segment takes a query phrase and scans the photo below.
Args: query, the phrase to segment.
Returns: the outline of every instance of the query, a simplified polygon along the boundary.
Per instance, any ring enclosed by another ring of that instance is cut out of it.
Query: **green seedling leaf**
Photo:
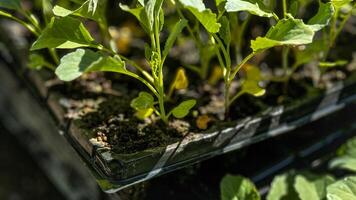
[[[3,8],[15,10],[20,10],[21,8],[21,0],[0,0],[0,7]]]
[[[285,196],[287,195],[288,191],[288,183],[287,178],[288,178],[286,174],[282,174],[284,175],[279,175],[275,177],[271,185],[271,188],[267,196],[267,200],[280,200]]]
[[[348,63],[348,61],[344,60],[339,60],[335,62],[319,62],[319,67],[326,68],[338,67],[347,65]]]
[[[92,0],[87,0],[78,8],[74,10],[71,10],[57,5],[53,8],[53,12],[56,16],[65,17],[71,15],[78,16],[84,18],[90,19],[106,25],[106,18],[105,14],[107,5],[107,0],[101,0],[97,3],[97,7],[93,13],[93,11],[91,7],[93,2],[90,1]]]
[[[308,24],[311,29],[316,32],[317,31],[321,30],[323,28],[328,25],[334,13],[334,9],[333,5],[329,2],[327,3],[320,3],[320,6],[317,14],[309,20],[307,24]]]
[[[276,25],[270,28],[265,37],[259,37],[255,40],[251,41],[251,47],[255,53],[256,52],[277,46],[290,45],[299,45],[308,44],[312,43],[314,35],[314,31],[307,25],[304,24],[302,20],[289,18],[290,19],[283,19],[279,21]]]
[[[226,0],[215,0],[215,3],[218,10],[221,15],[225,10],[225,5],[224,7]]]
[[[335,169],[333,168],[348,170],[354,172],[356,172],[356,138],[352,138],[354,139],[351,139],[344,145],[340,148],[339,152],[341,152],[341,155],[340,155],[334,159],[329,163],[329,167]]]
[[[248,0],[250,1],[244,0],[227,0],[225,7],[226,11],[229,12],[239,12],[244,11],[248,12],[253,15],[256,15],[262,17],[269,17],[269,18],[274,16],[272,12],[268,11],[263,3],[263,1],[259,0]]]
[[[240,176],[226,175],[222,180],[220,184],[221,198],[221,200],[260,200],[261,198],[254,184],[248,179]]]
[[[89,0],[88,11],[92,13],[93,15],[95,13],[98,6],[98,2],[99,0],[94,0]],[[100,0],[101,1],[101,2],[104,0]]]
[[[29,68],[32,69],[39,70],[43,68],[43,67],[54,68],[54,66],[53,66],[45,60],[45,58],[41,55],[36,53],[32,53],[31,55],[30,53],[29,60]]]
[[[297,200],[298,198],[297,199],[298,194],[296,192],[294,187],[293,186],[295,177],[295,173],[293,171],[277,176],[276,176],[273,181],[271,185],[271,188],[267,196],[267,200],[281,200],[290,199]]]
[[[36,50],[46,48],[52,48],[69,49],[81,47],[94,47],[98,46],[94,41],[94,40],[88,31],[80,21],[74,18],[70,17],[65,17],[63,18],[52,18],[51,22],[44,30],[37,40],[34,43],[31,48],[31,50]]]
[[[261,73],[258,67],[250,65],[245,65],[244,68],[246,72],[246,80],[243,82],[242,87],[242,93],[246,93],[254,96],[257,97],[263,96],[266,92],[265,89],[264,89],[259,86],[259,82],[262,80],[261,75]]]
[[[174,43],[184,28],[185,27],[187,26],[188,22],[187,20],[183,19],[181,20],[179,20],[175,25],[166,42],[165,45],[162,55],[163,55],[163,58],[166,58],[168,55],[171,48],[173,47]]]
[[[202,0],[178,0],[186,7],[192,7],[196,9],[200,12],[204,12],[202,11],[206,10],[205,4],[204,4]]]
[[[143,28],[146,32],[146,33],[150,33],[152,29],[151,30],[151,25],[148,19],[148,17],[146,13],[146,11],[144,7],[133,8],[133,9],[130,8],[126,5],[120,4],[120,8],[124,11],[128,12],[134,16],[136,17],[136,18],[140,23]]]
[[[153,28],[154,24],[157,20],[157,18],[155,17],[160,15],[160,11],[163,3],[163,0],[148,0],[145,4],[145,6],[144,7],[148,18],[148,24],[150,28],[150,30],[154,30]]]
[[[46,24],[50,23],[51,18],[53,17],[53,13],[52,9],[53,9],[51,1],[46,0],[42,0],[42,6],[43,14]]]
[[[297,192],[300,199],[303,200],[316,200],[325,199],[326,197],[326,189],[328,185],[333,183],[336,180],[330,176],[326,176],[314,177],[314,180],[308,180],[307,177],[301,175],[297,175],[295,179],[294,187]]]
[[[217,15],[210,10],[211,9],[207,9],[202,1],[203,0],[179,0],[184,6],[185,8],[189,10],[204,27],[209,33],[215,33],[219,32],[220,26],[220,25],[217,21]]]
[[[327,187],[327,199],[330,200],[356,200],[356,176],[349,176],[351,177],[347,177],[342,180],[338,181],[337,182],[332,184]]]
[[[209,9],[200,12],[195,8],[191,7],[187,7],[187,8],[197,19],[204,27],[209,33],[216,33],[218,32],[220,28],[220,24],[217,21],[217,17],[215,13],[214,13]]]
[[[154,105],[154,97],[150,94],[146,92],[140,92],[138,97],[132,100],[130,106],[136,110],[139,111],[147,111],[147,109],[152,109]]]
[[[219,31],[219,35],[222,39],[224,42],[226,46],[230,46],[231,40],[231,38],[230,23],[227,17],[226,16],[222,16],[220,19],[220,21],[221,27]]]
[[[90,50],[78,49],[74,52],[70,53],[66,55],[60,60],[60,64],[55,72],[59,79],[65,81],[71,81],[81,76],[82,74],[90,72],[98,71],[115,72],[125,74],[129,73],[125,67],[125,63],[118,58],[105,56],[99,53],[94,52]]]
[[[290,4],[288,12],[293,16],[297,16],[299,10],[300,4],[301,3],[297,0],[293,0]]]
[[[185,101],[181,103],[171,111],[174,117],[179,118],[183,118],[187,115],[188,115],[191,109],[195,106],[196,102],[196,100],[188,100],[186,101]]]
[[[335,10],[338,10],[345,5],[350,3],[354,0],[331,0],[332,5],[335,7]]]

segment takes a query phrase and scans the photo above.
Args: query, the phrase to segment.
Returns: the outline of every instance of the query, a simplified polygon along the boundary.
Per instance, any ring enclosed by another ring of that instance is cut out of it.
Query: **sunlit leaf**
[[[251,42],[251,47],[255,53],[256,52],[273,47],[277,46],[290,45],[299,45],[308,44],[312,43],[314,35],[314,31],[307,25],[304,24],[302,20],[288,18],[290,19],[282,19],[274,26],[268,31],[265,37],[259,37]]]
[[[325,199],[326,197],[326,189],[328,185],[333,183],[335,179],[329,176],[325,176],[313,177],[313,179],[309,180],[306,176],[298,175],[297,175],[295,179],[295,181],[294,186],[297,192],[300,199],[303,200],[316,200]]]
[[[46,48],[54,48],[69,49],[81,47],[97,46],[89,32],[79,20],[69,17],[64,17],[62,18],[52,18],[51,22],[47,26],[39,37],[34,43],[31,48],[31,50],[36,50]]]
[[[354,176],[349,176],[351,177],[347,177],[341,180],[336,182],[337,183],[332,184],[327,187],[327,199],[330,200],[356,200],[356,177]]]
[[[227,0],[225,7],[226,11],[229,12],[236,12],[245,11],[250,13],[251,14],[256,15],[262,17],[272,17],[274,16],[272,12],[268,11],[265,7],[262,0]]]
[[[320,6],[317,14],[309,20],[307,24],[311,27],[312,30],[317,31],[321,30],[323,28],[328,25],[334,13],[334,8],[330,2],[328,3],[320,3]]]
[[[66,81],[71,81],[79,77],[84,73],[92,72],[94,71],[98,71],[115,72],[124,74],[128,73],[125,68],[125,63],[117,58],[102,55],[102,54],[91,51],[91,50],[78,49],[74,52],[70,53],[66,55],[60,60],[60,64],[56,70],[56,74],[61,80]]]

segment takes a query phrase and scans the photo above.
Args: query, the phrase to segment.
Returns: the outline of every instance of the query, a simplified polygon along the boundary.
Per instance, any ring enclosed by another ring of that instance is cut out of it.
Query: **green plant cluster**
[[[318,1],[319,10],[306,22],[298,18],[300,10],[311,1],[299,0],[281,1],[282,13],[278,16],[275,1],[251,0],[215,0],[214,5],[206,6],[202,0],[137,0],[128,5],[120,3],[121,12],[128,12],[134,16],[149,39],[145,45],[145,58],[149,68],[145,67],[134,60],[119,53],[120,49],[115,48],[110,41],[106,9],[108,0],[60,0],[56,6],[48,0],[36,0],[43,12],[43,21],[23,7],[24,2],[20,0],[0,0],[0,16],[17,21],[33,33],[37,40],[31,46],[30,67],[38,69],[44,67],[54,71],[58,78],[64,81],[72,81],[86,73],[99,71],[123,74],[139,81],[147,87],[147,91],[143,91],[131,103],[131,107],[135,109],[139,118],[146,118],[155,112],[166,124],[171,116],[178,118],[184,118],[196,104],[196,100],[191,99],[181,102],[168,111],[166,105],[175,90],[184,89],[190,86],[184,70],[179,70],[168,91],[164,71],[170,69],[166,64],[166,60],[180,35],[184,32],[188,33],[199,51],[201,66],[185,66],[196,72],[205,81],[210,70],[212,59],[217,59],[220,66],[224,83],[225,109],[226,115],[234,101],[244,94],[249,94],[257,97],[263,95],[267,92],[258,83],[263,79],[258,68],[247,65],[250,60],[262,52],[275,47],[283,47],[281,58],[286,75],[280,80],[288,81],[292,73],[299,67],[313,60],[318,60],[321,66],[328,67],[346,64],[342,61],[330,64],[327,60],[330,48],[334,46],[336,40],[346,22],[352,14],[355,4],[352,0],[333,0],[326,2]],[[244,41],[247,27],[251,25],[251,17],[258,17],[267,19],[276,25],[270,27],[266,34],[249,41]],[[93,21],[97,23],[103,38],[101,41],[95,40],[83,21]],[[247,75],[238,92],[232,91],[231,85],[243,67]],[[295,50],[295,63],[290,66],[288,64],[291,49]],[[70,51],[59,60],[57,53],[57,49],[66,49]],[[250,44],[250,53],[245,56],[242,50],[244,43]],[[48,49],[52,58],[48,59],[41,55],[41,49]],[[175,15],[175,22],[167,21],[168,9],[171,15]],[[162,31],[169,31],[168,37],[162,37]],[[304,46],[304,50],[296,50],[295,46]],[[240,17],[241,13],[245,14],[244,18]],[[316,37],[317,31],[321,35]]]
[[[276,176],[271,184],[270,190],[266,198],[268,200],[283,200],[285,199],[292,200],[355,200],[356,198],[356,137],[350,140],[338,150],[336,157],[329,162],[329,168],[332,169],[343,170],[347,172],[345,177],[338,179],[328,174],[320,175],[305,171],[301,172],[292,171]],[[261,196],[253,183],[248,179],[241,176],[226,175],[221,182],[220,187],[222,200],[260,200]]]

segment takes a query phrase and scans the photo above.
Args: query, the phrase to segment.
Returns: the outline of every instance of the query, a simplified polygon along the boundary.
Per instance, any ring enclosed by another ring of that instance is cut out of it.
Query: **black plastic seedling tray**
[[[11,52],[13,55],[11,67],[20,80],[25,81],[32,91],[38,94],[40,101],[44,102],[59,124],[66,127],[63,131],[72,144],[82,156],[87,163],[91,166],[100,186],[108,193],[112,193],[129,186],[152,178],[165,173],[170,172],[194,163],[247,146],[260,141],[283,134],[308,123],[316,120],[342,108],[346,105],[356,100],[356,74],[351,75],[346,81],[340,82],[333,87],[322,94],[315,92],[311,87],[308,96],[301,100],[297,100],[292,104],[270,108],[255,116],[248,117],[231,123],[224,128],[214,131],[189,134],[181,141],[167,146],[150,149],[144,151],[131,154],[116,154],[106,148],[100,148],[94,143],[90,142],[90,137],[73,122],[65,120],[63,110],[56,97],[49,93],[45,86],[44,82],[37,72],[25,70],[25,69],[18,60],[24,60],[15,52]]]
[[[94,143],[90,142],[90,136],[76,125],[75,121],[64,121],[62,108],[58,103],[58,97],[53,97],[47,94],[47,104],[58,121],[67,124],[65,132],[72,144],[92,167],[103,190],[109,193],[113,193],[119,190],[139,182],[145,181],[162,174],[170,172],[215,156],[239,149],[260,141],[288,132],[308,123],[328,115],[342,108],[346,105],[356,100],[356,75],[354,74],[345,81],[337,84],[332,88],[328,90],[321,95],[312,91],[308,97],[287,106],[280,106],[269,109],[255,116],[248,117],[234,122],[224,128],[215,131],[196,134],[189,134],[181,141],[167,146],[150,149],[141,152],[130,154],[116,154],[106,148],[101,148]],[[26,80],[33,82],[41,83],[40,79],[34,72],[26,73]],[[36,87],[39,91],[44,90]]]

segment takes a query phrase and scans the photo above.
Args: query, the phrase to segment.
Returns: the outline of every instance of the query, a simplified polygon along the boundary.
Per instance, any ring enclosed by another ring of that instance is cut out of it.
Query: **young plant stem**
[[[287,16],[288,11],[287,10],[287,0],[283,0],[283,17],[286,18]]]
[[[21,24],[22,25],[37,37],[41,34],[36,30],[36,28],[24,21],[16,17],[15,17],[8,13],[1,11],[0,12],[0,16],[2,16],[13,20]]]
[[[232,82],[241,68],[253,57],[256,55],[256,52],[252,52],[239,63],[235,69],[231,69],[229,74],[228,75],[225,79],[225,117],[227,117],[229,113],[229,108],[232,103],[240,96],[243,95],[239,93],[235,95],[231,100],[230,97],[230,89]]]
[[[330,35],[331,41],[330,39],[329,45],[325,53],[324,54],[323,61],[326,61],[329,55],[329,53],[331,49],[335,44],[337,38],[343,29],[345,25],[348,20],[352,15],[353,9],[355,8],[356,4],[355,2],[350,10],[340,23],[339,27],[337,27],[338,10],[337,10],[332,19],[330,30]]]
[[[237,37],[235,50],[236,52],[236,59],[237,63],[240,63],[242,60],[242,44],[245,33],[246,28],[251,18],[251,16],[249,13],[246,19],[245,19],[239,28],[239,30],[237,32]]]

